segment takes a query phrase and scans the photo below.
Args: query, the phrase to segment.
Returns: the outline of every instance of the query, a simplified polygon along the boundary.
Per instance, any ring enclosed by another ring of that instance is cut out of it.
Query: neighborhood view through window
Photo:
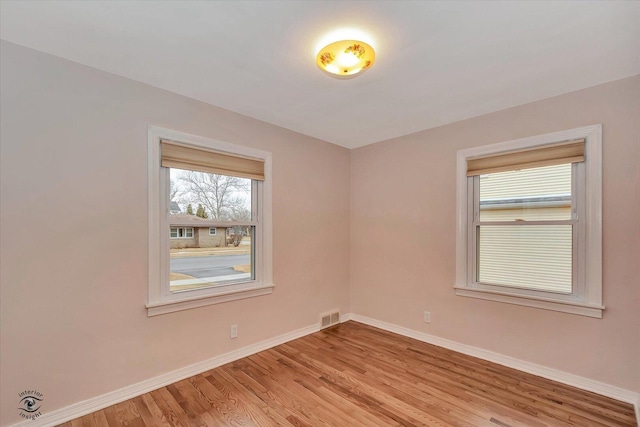
[[[169,198],[170,206],[168,215],[170,228],[167,232],[170,237],[170,289],[172,293],[242,282],[254,279],[254,226],[252,222],[252,179],[170,168]]]

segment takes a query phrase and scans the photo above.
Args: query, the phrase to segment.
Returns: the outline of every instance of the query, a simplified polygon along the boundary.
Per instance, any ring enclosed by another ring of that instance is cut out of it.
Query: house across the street
[[[227,227],[216,226],[216,222],[211,220],[188,214],[172,214],[170,217],[170,249],[195,248],[220,247],[227,246]]]

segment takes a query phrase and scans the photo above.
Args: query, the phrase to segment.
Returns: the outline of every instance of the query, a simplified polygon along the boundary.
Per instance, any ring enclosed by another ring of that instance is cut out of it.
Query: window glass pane
[[[252,181],[248,179],[171,168],[169,194],[172,207],[168,216],[171,226],[180,226],[182,240],[178,239],[170,241],[170,291],[176,293],[185,291],[249,281],[255,279],[253,256],[254,250],[253,227],[249,225],[239,225],[219,226],[220,222],[251,222]]]
[[[559,165],[489,174],[480,176],[480,221],[508,221],[521,220],[525,221],[554,220],[571,220],[571,164]]]
[[[255,243],[253,237],[255,233],[255,228],[251,226],[234,226],[229,228],[229,234],[221,233],[211,236],[206,233],[198,235],[199,247],[186,247],[180,248],[172,243],[170,262],[170,289],[172,293],[204,288],[214,286],[221,286],[255,279],[254,247]],[[206,242],[202,242],[203,238],[211,238]]]
[[[477,280],[481,283],[563,293],[572,293],[572,225],[500,225],[496,226],[478,226],[478,263]]]

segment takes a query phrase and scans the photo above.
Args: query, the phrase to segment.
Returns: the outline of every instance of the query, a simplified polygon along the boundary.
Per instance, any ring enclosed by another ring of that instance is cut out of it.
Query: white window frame
[[[194,237],[194,228],[192,227],[170,227],[170,239],[176,240],[177,239],[193,239]],[[171,236],[171,229],[176,229],[177,233],[176,237]],[[191,236],[187,236],[187,230],[191,230]],[[182,236],[180,236],[180,230],[183,229]]]
[[[153,126],[148,128],[148,202],[149,224],[149,278],[148,299],[146,304],[148,316],[157,315],[214,304],[271,294],[275,286],[272,277],[272,166],[271,153],[247,147]],[[168,214],[170,209],[169,190],[169,169],[161,167],[161,139],[167,139],[192,147],[218,151],[264,161],[265,181],[252,181],[252,192],[255,196],[252,208],[255,218],[254,256],[255,278],[243,282],[173,293],[169,290],[170,233],[165,232],[170,228]]]
[[[602,303],[602,124],[584,127],[461,150],[457,154],[457,180],[456,271],[455,288],[456,295],[527,306],[599,318],[605,308]],[[583,212],[582,225],[576,229],[574,240],[576,253],[575,257],[574,292],[570,295],[523,289],[483,285],[475,282],[475,272],[473,225],[474,216],[473,207],[474,177],[467,177],[466,172],[468,159],[536,147],[581,138],[585,138],[585,162],[573,167],[574,182],[578,185],[573,194],[582,193],[583,197],[578,197],[578,203],[585,203],[577,209]]]
[[[215,227],[209,227],[209,234],[210,236],[214,236],[217,235],[217,228]]]

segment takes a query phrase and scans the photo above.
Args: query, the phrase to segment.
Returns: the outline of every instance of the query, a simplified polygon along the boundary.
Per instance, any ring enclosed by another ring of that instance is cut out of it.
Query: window
[[[601,125],[588,127],[458,151],[456,275],[456,295],[510,303],[602,318],[601,239]]]
[[[271,259],[271,155],[266,152],[158,128],[150,127],[149,132],[149,241],[150,247],[148,316],[245,298],[269,294],[273,290]],[[217,228],[232,230],[233,238],[218,235]]]
[[[185,238],[193,238],[194,234],[194,232],[193,228],[185,228],[181,227],[177,228],[175,227],[171,227],[170,230],[170,238],[174,239]]]

